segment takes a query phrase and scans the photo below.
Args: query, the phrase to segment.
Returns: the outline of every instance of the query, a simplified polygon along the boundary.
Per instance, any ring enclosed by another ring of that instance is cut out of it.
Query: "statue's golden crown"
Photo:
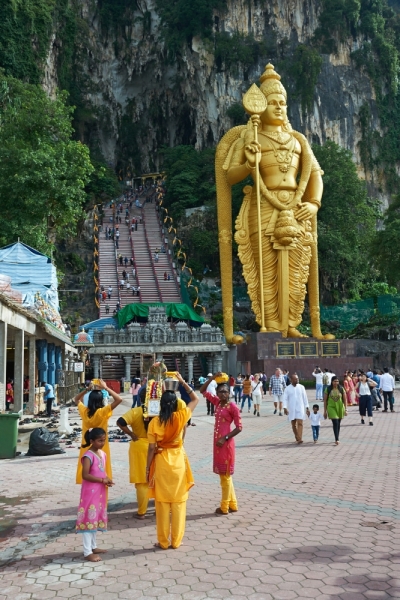
[[[263,74],[261,75],[260,80],[261,84],[260,88],[263,93],[266,97],[273,93],[279,93],[284,95],[285,99],[287,99],[287,93],[280,81],[281,78],[279,74],[275,71],[274,66],[270,63],[268,63]]]

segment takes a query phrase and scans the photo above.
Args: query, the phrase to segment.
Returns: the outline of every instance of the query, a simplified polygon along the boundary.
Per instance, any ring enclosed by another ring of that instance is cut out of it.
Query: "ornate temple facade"
[[[90,349],[90,354],[94,377],[104,377],[106,371],[108,377],[117,378],[116,374],[110,372],[113,361],[110,357],[118,357],[124,360],[124,376],[127,381],[139,371],[141,376],[146,375],[147,365],[152,360],[164,360],[169,368],[174,370],[178,368],[189,381],[200,373],[221,371],[225,368],[228,350],[223,333],[220,329],[205,323],[199,327],[190,327],[186,322],[170,323],[163,307],[149,307],[149,316],[146,324],[135,322],[128,324],[124,329],[118,329],[114,326],[106,324],[103,328],[88,330],[94,345]]]

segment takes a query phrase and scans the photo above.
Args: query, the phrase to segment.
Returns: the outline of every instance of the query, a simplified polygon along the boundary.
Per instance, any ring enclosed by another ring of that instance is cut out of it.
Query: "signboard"
[[[335,341],[331,342],[322,342],[321,345],[322,352],[322,356],[340,356],[340,342],[336,342]]]
[[[279,357],[289,357],[296,356],[295,346],[295,342],[277,342],[276,347],[276,355]]]
[[[82,362],[75,362],[73,366],[74,366],[74,372],[83,372],[84,370],[84,363]]]
[[[299,356],[313,357],[318,356],[318,346],[317,342],[299,342]]]
[[[156,399],[150,399],[148,403],[148,416],[151,417],[155,416],[159,416],[160,412],[160,400]]]

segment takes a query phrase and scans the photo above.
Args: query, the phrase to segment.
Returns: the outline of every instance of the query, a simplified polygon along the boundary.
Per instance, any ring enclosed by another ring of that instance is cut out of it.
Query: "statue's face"
[[[287,115],[287,106],[285,98],[282,94],[276,93],[268,95],[267,100],[268,105],[265,111],[261,117],[262,122],[268,125],[282,126],[285,123]]]

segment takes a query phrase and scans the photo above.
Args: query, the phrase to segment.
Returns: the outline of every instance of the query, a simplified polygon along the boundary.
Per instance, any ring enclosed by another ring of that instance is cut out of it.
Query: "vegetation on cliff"
[[[4,0],[0,7],[0,57],[2,96],[0,137],[5,140],[1,152],[9,152],[13,160],[0,165],[0,200],[7,210],[8,225],[0,243],[13,239],[17,233],[41,249],[48,248],[48,233],[59,235],[72,231],[85,206],[90,206],[90,200],[111,197],[118,192],[116,173],[121,180],[142,172],[141,142],[150,123],[156,133],[150,168],[156,168],[155,156],[162,156],[168,175],[167,207],[182,224],[184,242],[193,268],[200,277],[205,264],[218,273],[212,135],[207,137],[209,148],[200,152],[186,145],[162,151],[169,134],[165,109],[150,92],[143,116],[134,96],[128,99],[123,109],[118,105],[113,116],[106,103],[90,102],[91,95],[104,96],[107,92],[89,76],[98,59],[92,29],[83,16],[79,0]],[[368,75],[374,87],[375,100],[364,103],[359,115],[361,132],[360,155],[368,180],[384,193],[397,194],[400,180],[396,167],[400,158],[400,96],[398,88],[400,40],[399,0],[320,0],[319,24],[311,38],[299,44],[295,38],[279,39],[271,26],[266,27],[262,40],[238,31],[227,32],[221,24],[228,9],[227,0],[170,0],[155,0],[156,11],[162,25],[140,0],[97,0],[92,6],[105,45],[127,61],[134,43],[141,47],[150,43],[149,52],[169,70],[172,64],[176,73],[171,83],[175,95],[184,90],[179,71],[187,54],[193,51],[193,37],[202,38],[205,47],[214,58],[214,73],[243,74],[244,79],[268,59],[273,60],[284,77],[291,105],[296,102],[304,114],[314,106],[315,92],[326,56],[338,51],[340,44],[353,42],[352,63]],[[386,215],[381,215],[386,232],[374,233],[378,206],[368,197],[364,183],[359,181],[349,153],[329,142],[314,149],[325,171],[325,193],[319,221],[321,279],[329,301],[358,298],[369,285],[382,279],[398,286],[400,279],[400,262],[392,246],[400,234],[399,201],[395,200]],[[53,44],[59,87],[68,93],[50,101],[34,86],[42,82],[45,62]],[[196,132],[189,108],[182,101],[176,127],[178,144],[196,143]],[[45,120],[39,120],[40,110],[58,113],[54,130],[63,123],[59,159],[56,141],[47,133],[40,148],[42,129],[47,132]],[[104,162],[99,139],[116,136],[116,172]],[[185,209],[203,205],[208,207],[194,232],[183,217]],[[242,106],[237,102],[226,111],[233,125],[244,123],[246,119]],[[243,183],[233,188],[234,218],[240,206]],[[23,230],[18,205],[26,212],[32,203],[33,210]],[[271,7],[265,2],[260,2],[265,20],[269,21]],[[53,177],[46,180],[45,164],[54,165]],[[51,199],[48,215],[44,206],[44,197]],[[134,33],[140,29],[142,39],[133,39]],[[24,99],[33,104],[32,114],[27,108]],[[119,135],[111,130],[112,116]],[[37,118],[31,130],[26,126],[33,118]],[[72,193],[65,191],[70,184]]]
[[[4,225],[0,234],[0,245],[16,241],[19,236],[25,243],[46,252],[57,235],[63,236],[76,234],[76,224],[81,217],[86,198],[85,187],[94,169],[90,161],[88,147],[72,139],[72,108],[65,105],[66,93],[61,93],[52,101],[40,86],[23,83],[19,80],[0,73],[0,208]]]

